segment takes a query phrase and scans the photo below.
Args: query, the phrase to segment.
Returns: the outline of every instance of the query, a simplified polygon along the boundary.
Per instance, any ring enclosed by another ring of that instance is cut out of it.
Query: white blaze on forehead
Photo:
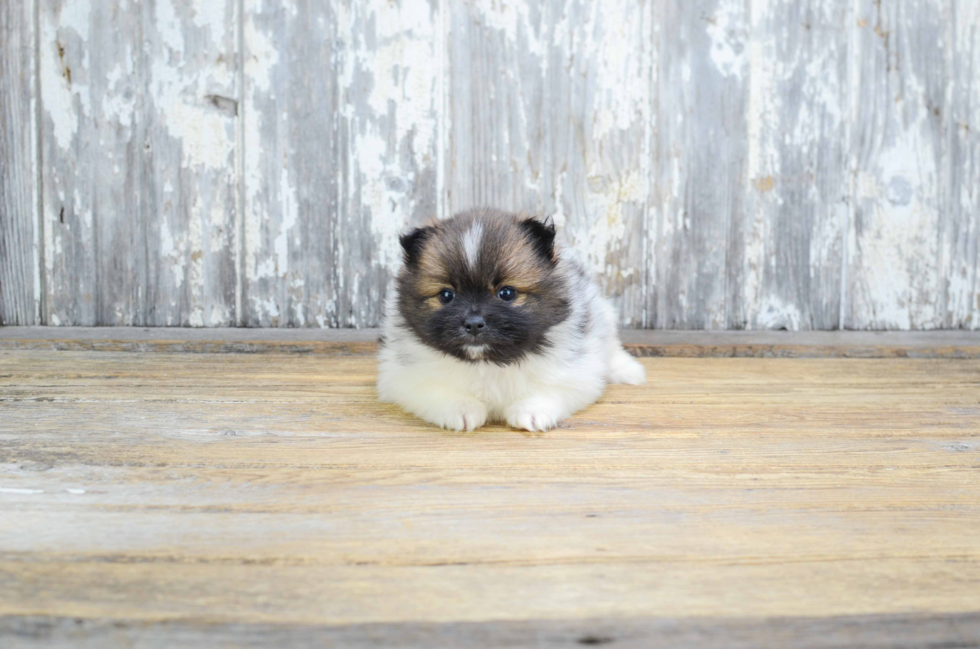
[[[464,236],[463,241],[463,246],[465,255],[467,262],[471,268],[475,268],[478,258],[480,245],[483,233],[483,227],[481,223],[475,223]]]

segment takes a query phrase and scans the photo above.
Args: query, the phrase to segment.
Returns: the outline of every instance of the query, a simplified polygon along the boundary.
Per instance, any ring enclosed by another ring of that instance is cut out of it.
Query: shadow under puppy
[[[623,349],[618,337],[615,311],[579,262],[554,246],[555,228],[535,219],[491,209],[467,211],[432,226],[417,229],[401,238],[405,261],[387,301],[379,363],[378,394],[383,401],[394,403],[425,420],[451,430],[474,430],[489,420],[506,422],[513,427],[533,431],[552,429],[563,419],[600,398],[607,383],[644,383],[645,369]]]

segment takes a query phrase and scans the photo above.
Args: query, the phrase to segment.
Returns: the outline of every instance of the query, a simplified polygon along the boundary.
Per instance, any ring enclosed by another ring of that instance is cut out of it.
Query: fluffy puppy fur
[[[426,421],[451,430],[474,430],[488,421],[505,421],[513,427],[533,431],[545,431],[600,397],[607,383],[644,383],[644,367],[624,351],[619,340],[614,309],[578,261],[554,247],[555,228],[535,219],[485,208],[466,212],[432,226],[417,229],[401,238],[405,263],[387,300],[379,363],[378,392],[381,400],[397,404]]]

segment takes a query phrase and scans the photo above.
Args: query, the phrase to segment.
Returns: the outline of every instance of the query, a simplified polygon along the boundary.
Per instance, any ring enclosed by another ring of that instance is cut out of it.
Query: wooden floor
[[[645,358],[647,387],[611,386],[602,401],[547,434],[527,434],[496,425],[466,435],[439,431],[374,400],[374,350],[366,343],[314,354],[157,353],[0,350],[0,647],[209,646],[638,646],[966,647],[980,645],[980,359],[905,359]]]

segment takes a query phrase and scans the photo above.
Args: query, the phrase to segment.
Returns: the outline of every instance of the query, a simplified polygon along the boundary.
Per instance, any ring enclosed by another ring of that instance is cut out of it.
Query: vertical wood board
[[[645,224],[649,193],[651,105],[651,76],[657,55],[650,43],[651,2],[572,0],[567,2],[451,3],[450,46],[450,138],[448,167],[450,211],[489,205],[553,218],[568,246],[576,250],[618,304],[624,324],[640,325],[645,277]]]
[[[156,0],[142,4],[143,39],[140,119],[143,124],[141,166],[140,219],[143,223],[147,285],[143,319],[150,326],[228,326],[236,323],[235,302],[236,279],[235,224],[238,179],[235,169],[238,80],[237,27],[237,0]]]
[[[950,18],[945,26],[944,41],[949,43],[950,86],[947,91],[948,103],[945,115],[946,141],[946,189],[948,196],[941,253],[943,261],[942,275],[946,285],[944,318],[939,325],[946,328],[980,329],[980,4],[971,0],[953,0]]]
[[[0,325],[37,325],[40,296],[39,255],[37,223],[37,188],[35,66],[34,1],[4,2],[0,7]]]
[[[732,242],[729,254],[740,253],[737,281],[731,296],[729,327],[760,329],[835,329],[839,323],[843,249],[849,206],[845,117],[848,93],[848,29],[852,17],[849,3],[842,0],[753,0],[750,7],[752,20],[748,51],[749,63],[746,209],[739,230],[739,240]]]
[[[851,218],[848,239],[843,327],[857,329],[914,329],[939,327],[943,319],[945,284],[942,277],[940,251],[948,206],[944,170],[948,72],[944,50],[952,44],[945,41],[944,24],[951,19],[948,4],[939,0],[915,0],[896,4],[863,0],[856,3],[851,61],[854,92],[851,97],[850,169],[854,175]]]
[[[234,216],[234,119],[235,20],[234,1],[179,3],[163,0],[150,3],[94,2],[46,3],[41,12],[40,70],[47,309],[45,319],[54,325],[226,325],[233,322],[234,251],[229,244]]]
[[[394,1],[152,0],[55,0],[5,4],[2,10],[0,174],[0,323],[65,325],[367,327],[380,323],[384,296],[400,262],[399,233],[474,206],[492,205],[555,219],[564,243],[582,257],[619,308],[624,326],[693,329],[980,329],[980,4],[966,0],[801,0],[641,0]]]
[[[401,260],[398,236],[411,224],[419,224],[437,216],[436,194],[439,13],[437,5],[421,0],[396,3],[340,1],[321,5],[303,3],[290,9],[250,0],[246,5],[245,30],[246,59],[245,154],[245,323],[255,326],[376,326],[380,320],[385,286]]]
[[[660,2],[658,16],[661,26],[656,160],[658,167],[655,201],[655,224],[651,223],[655,264],[650,270],[652,291],[648,323],[656,328],[721,329],[740,325],[741,316],[733,311],[733,295],[739,291],[742,272],[744,208],[747,179],[747,115],[749,24],[748,6],[744,0],[699,0],[685,3]]]

